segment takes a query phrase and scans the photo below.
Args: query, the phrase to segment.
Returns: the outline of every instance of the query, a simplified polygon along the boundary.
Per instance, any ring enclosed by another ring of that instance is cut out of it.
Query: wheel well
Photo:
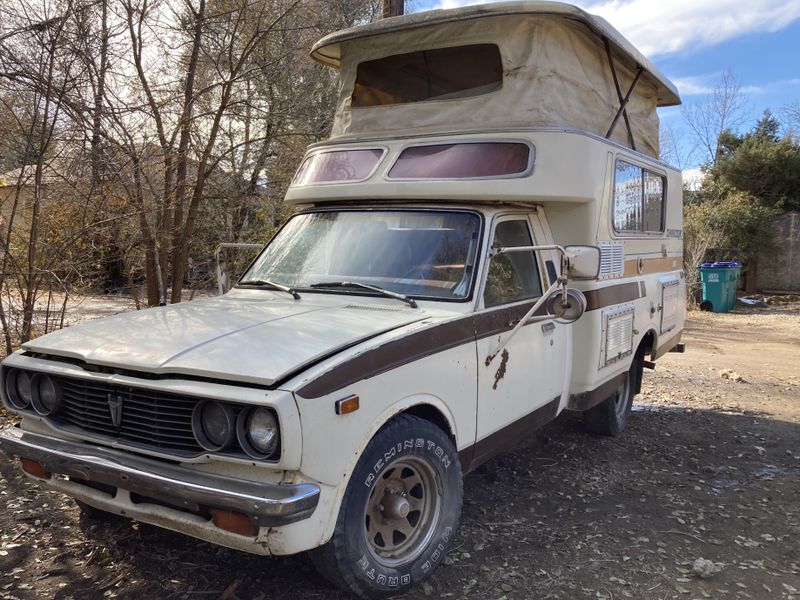
[[[656,335],[655,331],[651,329],[644,335],[639,345],[639,349],[643,349],[643,355],[652,354],[654,353],[656,345]]]
[[[454,433],[451,429],[449,422],[442,412],[432,405],[426,404],[418,404],[405,410],[400,414],[408,414],[428,421],[435,425],[445,433],[454,443],[456,442]]]

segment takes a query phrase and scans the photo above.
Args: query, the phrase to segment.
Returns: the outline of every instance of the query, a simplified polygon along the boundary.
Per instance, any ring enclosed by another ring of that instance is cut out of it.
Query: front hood
[[[78,359],[93,364],[161,374],[182,374],[269,385],[322,358],[366,339],[430,316],[425,309],[352,301],[341,298],[339,302],[329,297],[316,303],[307,296],[298,301],[279,299],[272,293],[238,295],[231,295],[126,313],[63,329],[23,344],[23,350]]]

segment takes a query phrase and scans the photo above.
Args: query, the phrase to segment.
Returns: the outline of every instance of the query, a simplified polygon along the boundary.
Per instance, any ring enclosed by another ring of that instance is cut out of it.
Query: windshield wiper
[[[267,287],[291,294],[296,301],[302,298],[295,289],[267,280],[256,279],[250,280],[240,281],[236,287],[243,286]]]
[[[379,287],[356,282],[340,281],[334,281],[332,282],[324,282],[313,284],[309,287],[314,288],[331,288],[354,287],[370,290],[378,293],[384,296],[400,300],[406,303],[413,308],[417,308],[418,306],[415,300],[405,295],[387,290]]]

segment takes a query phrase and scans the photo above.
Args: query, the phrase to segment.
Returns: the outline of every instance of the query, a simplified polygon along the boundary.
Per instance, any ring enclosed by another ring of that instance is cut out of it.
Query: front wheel
[[[462,480],[457,453],[449,437],[439,428],[427,421],[408,415],[400,415],[378,432],[359,459],[345,493],[333,536],[329,543],[311,553],[311,558],[321,573],[336,584],[364,598],[376,598],[400,593],[428,578],[443,559],[458,525],[462,503]]]

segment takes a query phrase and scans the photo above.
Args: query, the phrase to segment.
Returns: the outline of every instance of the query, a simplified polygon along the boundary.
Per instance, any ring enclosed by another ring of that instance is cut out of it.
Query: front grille
[[[123,443],[185,456],[195,456],[203,452],[192,431],[192,412],[199,399],[159,391],[79,379],[56,377],[63,390],[63,402],[57,417],[58,422]],[[118,423],[114,423],[112,405],[121,404]]]

